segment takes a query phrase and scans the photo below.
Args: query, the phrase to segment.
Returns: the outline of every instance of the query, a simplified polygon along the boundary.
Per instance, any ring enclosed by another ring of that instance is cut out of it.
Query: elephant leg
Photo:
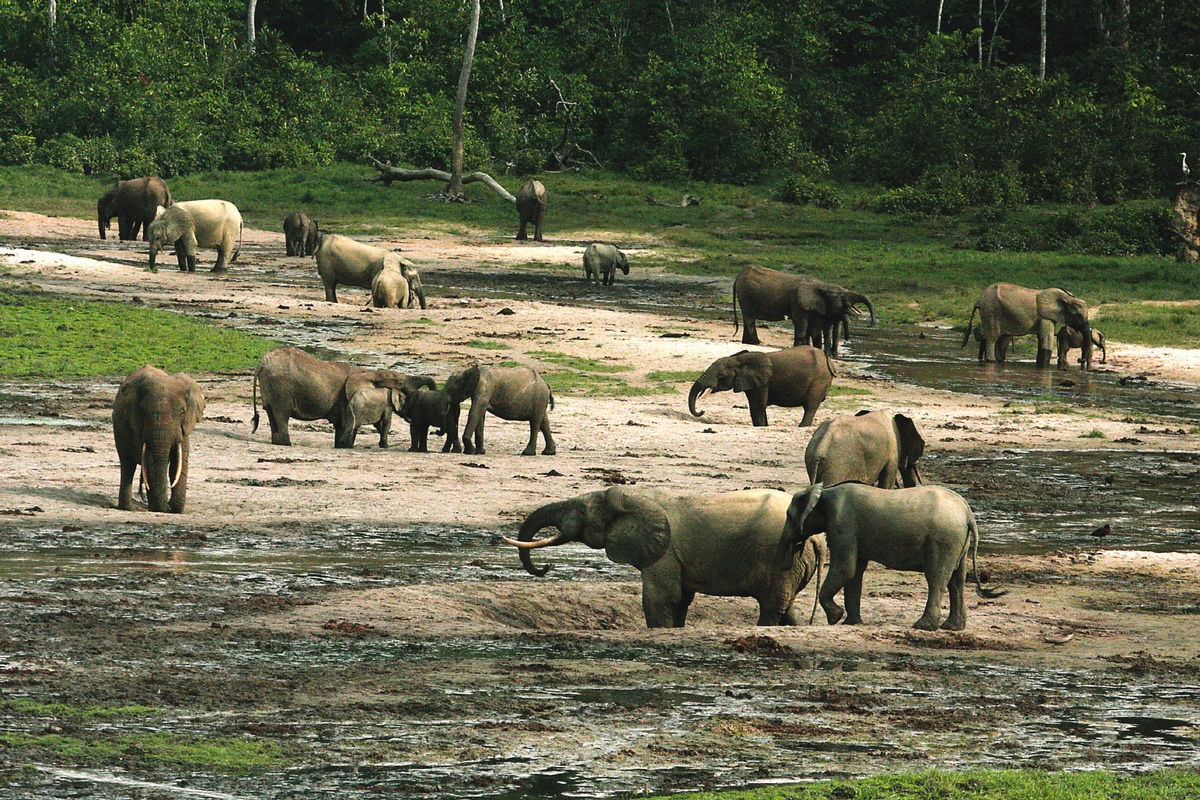
[[[856,565],[855,575],[846,583],[844,589],[844,599],[846,611],[846,618],[844,624],[851,625],[861,624],[861,602],[863,578],[868,562],[860,559]]]
[[[804,414],[799,427],[807,427],[812,426],[819,403],[808,402],[804,406]]]
[[[1052,320],[1043,319],[1039,321],[1037,330],[1038,350],[1036,366],[1040,368],[1050,366],[1051,353],[1051,342],[1055,340],[1054,331],[1054,324]]]
[[[657,564],[653,573],[647,572],[643,574],[642,604],[647,628],[674,627],[682,627],[686,613],[687,603],[681,616],[678,611],[684,596],[680,584],[681,576],[677,565],[668,564],[665,569]],[[694,594],[687,598],[689,605]]]
[[[141,220],[135,218],[130,221],[129,234],[129,240],[136,241],[142,228],[142,224]]]
[[[685,626],[686,619],[689,608],[695,596],[695,592],[683,592],[675,606],[673,618],[673,627],[682,628]]]
[[[964,596],[966,565],[965,558],[960,562],[951,576],[947,587],[949,596],[950,613],[946,621],[941,625],[941,629],[958,631],[966,629],[966,614]]]
[[[421,435],[420,430],[421,426],[416,422],[410,422],[410,445],[409,452],[421,452],[420,447]]]
[[[186,502],[189,458],[189,444],[185,441],[180,448],[180,460],[178,466],[178,478],[173,488],[172,486],[169,502],[169,512],[177,514],[183,513]]]
[[[336,282],[324,282],[325,298],[326,302],[336,303],[338,302],[336,292],[337,283]]]
[[[291,446],[289,428],[290,415],[277,415],[273,407],[268,406],[264,406],[271,429],[271,443],[276,445]]]
[[[932,567],[925,572],[928,590],[927,601],[923,615],[913,626],[913,628],[930,631],[938,630],[942,600],[948,583],[948,577]]]
[[[754,390],[753,393],[747,393],[747,397],[752,419],[752,425],[755,427],[765,427],[768,425],[766,409],[767,405],[767,391],[765,387],[760,390]]]
[[[833,625],[842,619],[845,612],[834,600],[834,596],[854,577],[855,568],[855,561],[841,557],[835,559],[831,557],[828,574],[820,587],[818,595],[820,604],[827,616],[828,624]]]
[[[229,251],[223,247],[218,249],[218,254],[216,262],[211,270],[212,273],[221,274],[227,272],[227,266],[229,262]],[[192,271],[194,271],[194,260],[193,258]]]
[[[523,241],[527,240],[527,227],[528,221],[522,214],[518,232],[515,238],[519,241]]]
[[[760,345],[760,340],[757,333],[756,318],[749,314],[748,315],[743,308],[743,333],[742,344]]]
[[[530,433],[528,443],[520,455],[527,456],[531,456],[536,455],[537,438],[540,427],[540,421],[536,416],[530,420]]]
[[[180,271],[183,272],[188,272],[188,256],[182,247],[177,242],[175,249],[175,253]]]
[[[385,449],[389,447],[390,420],[385,421],[382,418],[379,422],[375,423],[375,429],[380,433],[379,447]]]
[[[123,450],[118,452],[121,472],[117,509],[131,512],[134,508],[132,498],[132,487],[138,464],[138,456],[134,453]]]
[[[545,446],[542,452],[543,455],[556,455],[556,445],[551,432],[549,420],[547,414],[543,412],[540,428],[542,434],[545,442]]]
[[[356,440],[357,430],[357,426],[347,426],[339,421],[334,422],[335,441],[334,445],[335,449],[346,449],[353,448]]]
[[[535,220],[535,234],[534,238],[536,242],[542,242],[543,240],[542,232],[543,218],[544,214],[539,213]]]

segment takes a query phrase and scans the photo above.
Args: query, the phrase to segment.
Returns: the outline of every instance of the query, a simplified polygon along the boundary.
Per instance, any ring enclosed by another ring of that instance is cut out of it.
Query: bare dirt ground
[[[663,391],[651,371],[694,372],[739,348],[724,310],[727,282],[638,269],[608,292],[583,284],[579,260],[586,241],[519,244],[497,235],[415,235],[390,241],[421,267],[431,302],[427,311],[365,311],[363,290],[343,287],[341,304],[326,304],[311,259],[284,257],[282,233],[251,230],[228,277],[201,272],[145,271],[145,243],[99,242],[91,222],[0,211],[0,284],[198,314],[361,363],[430,374],[439,379],[477,358],[520,361],[553,372],[547,350],[629,367],[611,375],[654,392],[626,398],[559,393],[552,417],[558,456],[521,458],[526,426],[490,420],[486,456],[410,454],[403,420],[393,425],[392,448],[380,451],[366,428],[352,451],[335,451],[327,423],[292,423],[294,448],[272,447],[266,421],[251,434],[250,375],[200,375],[208,410],[193,439],[187,515],[116,511],[118,467],[109,422],[116,381],[8,382],[0,429],[0,563],[7,564],[0,605],[9,621],[0,640],[4,694],[87,705],[140,703],[164,709],[171,729],[276,741],[301,768],[269,778],[193,773],[193,785],[255,797],[335,787],[347,797],[424,793],[436,796],[535,796],[747,784],[755,780],[971,764],[1134,768],[1167,763],[1195,764],[1200,729],[1197,554],[1107,550],[1082,529],[1077,544],[1048,554],[990,553],[982,566],[1011,592],[997,601],[969,597],[969,628],[963,634],[913,632],[925,591],[918,575],[869,570],[862,626],[755,629],[749,600],[698,598],[685,630],[646,631],[634,572],[586,554],[568,558],[568,579],[531,579],[498,539],[541,503],[620,482],[696,494],[753,487],[804,488],[803,450],[812,430],[797,428],[802,410],[770,408],[771,427],[752,429],[742,396],[711,395],[702,420],[687,413],[685,382]],[[860,392],[828,399],[816,421],[865,407],[905,410],[946,460],[932,464],[926,479],[949,483],[968,496],[1029,490],[991,474],[985,455],[1005,449],[1077,450],[1096,446],[1083,434],[1099,429],[1111,451],[1182,453],[1182,463],[1198,464],[1198,437],[1138,416],[1044,412],[1032,424],[995,399],[880,381],[842,361],[836,385]],[[1110,345],[1109,368],[1127,374],[1200,385],[1200,352]],[[17,770],[29,755],[0,747],[6,777],[53,797],[54,783]],[[1124,495],[1096,506],[1096,521],[1129,512]],[[773,324],[764,339],[786,347],[791,331]],[[1034,492],[1027,502],[1052,514],[1057,500]],[[132,759],[138,775],[176,777]]]

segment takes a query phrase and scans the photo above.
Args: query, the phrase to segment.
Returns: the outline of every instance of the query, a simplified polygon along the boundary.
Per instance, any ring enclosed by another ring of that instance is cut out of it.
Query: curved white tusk
[[[563,538],[561,533],[551,538],[527,542],[519,541],[506,537],[502,537],[504,542],[513,546],[523,549],[531,550],[554,545]]]
[[[148,482],[146,476],[146,469],[145,458],[147,446],[144,442],[139,462],[140,469],[139,482],[139,495],[143,500],[145,497],[145,491],[148,486]]]
[[[712,388],[705,388],[697,397],[696,402],[702,400],[708,396],[712,393]]]
[[[171,481],[170,486],[174,490],[182,475],[182,444],[178,443],[172,446],[172,453],[178,447],[178,457],[176,461],[176,473]]]

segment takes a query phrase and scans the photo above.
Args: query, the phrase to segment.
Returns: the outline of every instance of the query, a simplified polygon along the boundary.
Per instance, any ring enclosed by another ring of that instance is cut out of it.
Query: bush
[[[782,202],[799,205],[811,205],[827,209],[837,209],[843,205],[843,199],[841,193],[831,184],[815,181],[801,175],[793,175],[783,180],[775,192],[776,198]]]
[[[32,164],[37,153],[37,140],[32,136],[21,134],[14,134],[6,137],[0,137],[0,165],[22,166]]]

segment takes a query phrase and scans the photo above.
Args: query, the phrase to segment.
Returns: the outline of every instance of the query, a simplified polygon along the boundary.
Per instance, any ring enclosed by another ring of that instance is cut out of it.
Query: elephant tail
[[[549,397],[549,408],[554,411],[555,405],[555,401],[552,388],[551,389],[547,383],[548,388],[550,388]]]
[[[976,313],[979,309],[979,304],[977,300],[972,309],[960,348],[965,347],[970,338],[973,328],[973,323]]]
[[[233,255],[230,260],[231,263],[237,262],[239,256],[242,248],[244,225],[239,224],[239,228],[238,243]]]
[[[253,379],[252,400],[253,415],[252,420],[252,434],[256,432],[260,422],[260,416],[257,405],[258,368],[256,368]]]
[[[968,517],[968,530],[970,541],[972,564],[977,594],[982,598],[989,599],[996,598],[1007,594],[1007,589],[993,588],[987,589],[983,588],[977,564],[978,529],[973,513]]]
[[[823,352],[827,369],[829,370],[831,377],[836,377],[837,375],[833,362],[828,353]]]

